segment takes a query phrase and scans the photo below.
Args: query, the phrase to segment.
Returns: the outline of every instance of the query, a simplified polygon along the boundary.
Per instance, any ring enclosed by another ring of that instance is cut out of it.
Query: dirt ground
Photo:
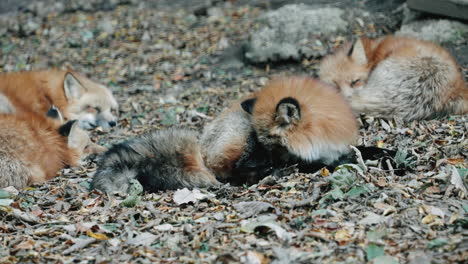
[[[268,177],[257,185],[193,191],[169,191],[150,194],[111,197],[88,187],[96,168],[95,157],[91,157],[79,168],[66,169],[55,179],[12,194],[0,190],[0,263],[283,263],[463,263],[468,257],[468,205],[466,194],[468,139],[468,116],[454,116],[436,120],[406,123],[363,116],[359,120],[361,124],[359,143],[399,150],[403,153],[410,153],[412,157],[398,156],[395,161],[409,168],[400,176],[391,169],[384,169],[378,161],[368,161],[366,166],[351,165],[334,172],[323,170],[310,175],[293,172],[289,176],[279,179]],[[316,76],[319,58],[305,59],[301,61],[259,65],[240,64],[225,66],[231,57],[236,56],[237,47],[248,39],[249,33],[259,27],[259,18],[266,10],[264,5],[247,5],[233,1],[216,1],[219,8],[202,10],[167,8],[128,3],[103,10],[76,10],[49,12],[26,12],[0,17],[0,71],[9,71],[70,67],[108,86],[114,93],[120,104],[119,125],[109,133],[92,132],[93,139],[106,146],[151,130],[174,126],[181,126],[200,129],[234,100],[260,88],[271,76],[297,74]],[[380,35],[387,29],[364,26],[362,31],[353,31],[354,36],[372,29]],[[338,45],[349,36],[337,36],[333,44]],[[468,77],[468,63],[462,62],[461,68]]]

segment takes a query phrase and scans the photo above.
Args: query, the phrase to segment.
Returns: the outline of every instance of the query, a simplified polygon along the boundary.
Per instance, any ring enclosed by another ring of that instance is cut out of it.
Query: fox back
[[[75,122],[69,122],[59,128],[56,123],[40,115],[33,113],[22,113],[20,114],[0,114],[0,146],[0,187],[13,186],[17,188],[23,188],[30,184],[43,182],[56,176],[57,172],[63,167],[76,165],[89,143],[89,138],[86,133],[78,128]]]
[[[300,77],[291,77],[287,78],[278,78],[271,81],[262,89],[254,94],[254,97],[243,102],[242,106],[244,110],[252,115],[252,125],[257,134],[258,139],[261,144],[272,151],[274,157],[279,158],[284,155],[293,156],[304,162],[312,162],[319,161],[325,164],[331,164],[342,156],[350,151],[349,146],[355,142],[357,135],[357,126],[356,121],[349,106],[343,97],[335,88],[315,79]]]
[[[272,165],[271,158],[258,141],[255,131],[252,126],[250,115],[241,108],[241,102],[234,102],[232,106],[224,111],[210,123],[206,125],[201,136],[200,142],[204,160],[207,167],[211,169],[219,180],[223,182],[229,182],[236,185],[245,184],[252,184],[271,173]]]
[[[8,107],[9,112],[21,112],[28,111],[40,114],[45,113],[53,105],[57,107],[61,112],[66,120],[79,120],[81,128],[89,129],[98,126],[107,129],[116,125],[116,118],[115,114],[118,107],[117,103],[111,92],[105,87],[75,72],[70,71],[52,70],[46,71],[30,71],[7,73],[0,74],[0,92],[11,101],[12,106]],[[0,97],[0,111],[6,112],[7,107],[2,105],[2,101]]]
[[[426,119],[449,114],[466,114],[468,110],[468,89],[457,64],[451,55],[443,48],[430,42],[404,37],[388,36],[376,39],[361,38],[353,43],[347,43],[333,54],[329,55],[322,60],[319,73],[322,80],[338,87],[345,97],[349,100],[354,111],[382,117],[398,117],[408,120]]]

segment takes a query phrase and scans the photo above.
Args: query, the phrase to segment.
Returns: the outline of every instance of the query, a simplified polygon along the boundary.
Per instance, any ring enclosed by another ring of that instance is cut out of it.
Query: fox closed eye
[[[96,113],[97,111],[97,113],[101,112],[101,108],[99,107],[94,107],[89,105],[85,105],[83,109],[87,112],[92,113]]]
[[[357,80],[353,80],[350,84],[351,87],[353,87],[357,86],[362,83],[361,80],[362,79],[355,79]]]

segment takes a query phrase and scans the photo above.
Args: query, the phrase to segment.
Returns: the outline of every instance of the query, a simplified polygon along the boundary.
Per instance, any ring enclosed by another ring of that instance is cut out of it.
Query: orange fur
[[[107,122],[115,122],[116,119],[111,112],[117,110],[117,104],[111,92],[105,87],[73,71],[53,70],[48,70],[44,71],[35,71],[13,72],[4,73],[0,74],[0,93],[4,94],[15,108],[16,112],[32,112],[40,114],[45,114],[53,104],[59,109],[65,120],[71,120],[76,119],[82,122],[90,121],[94,126],[100,125],[107,129]],[[73,99],[65,91],[65,84],[67,79],[67,75],[71,75],[76,80],[73,92]]]
[[[58,133],[58,128],[54,122],[40,115],[33,113],[23,113],[18,115],[0,114],[0,140],[2,148],[0,152],[0,164],[4,164],[1,159],[16,160],[25,167],[24,172],[17,175],[4,175],[0,177],[0,186],[13,185],[18,188],[23,188],[24,186],[13,184],[4,178],[9,177],[14,182],[25,182],[29,184],[42,182],[55,177],[58,171],[65,166],[76,166],[81,154],[75,149],[69,148],[67,144],[67,138]],[[3,166],[0,170],[0,174],[6,174],[7,170]],[[20,177],[27,177],[27,179],[14,179]]]
[[[319,77],[326,82],[337,86],[350,102],[353,110],[384,117],[393,116],[401,116],[406,120],[425,119],[443,114],[468,114],[468,88],[456,62],[449,52],[440,46],[431,42],[406,37],[390,36],[375,39],[361,38],[353,44],[349,43],[345,44],[333,54],[329,55],[321,61]],[[402,67],[414,69],[419,66],[420,71],[409,71],[405,74],[398,72]],[[387,62],[385,70],[375,71],[383,62]],[[372,76],[380,82],[367,83]],[[361,59],[363,53],[356,50],[364,50],[365,59]],[[419,78],[416,84],[410,81]],[[355,47],[362,44],[360,48]]]
[[[261,90],[253,94],[256,99],[252,114],[253,124],[260,141],[273,141],[285,147],[291,152],[306,160],[315,159],[311,153],[320,154],[326,152],[332,152],[335,147],[340,151],[355,141],[357,134],[357,126],[356,121],[348,104],[336,89],[320,81],[303,77],[291,77],[287,78],[278,78],[271,81]],[[283,126],[277,122],[277,105],[283,98],[292,98],[298,101],[300,107],[301,117],[288,126]]]
[[[48,71],[16,72],[0,74],[0,91],[6,95],[17,109],[19,111],[29,111],[37,113],[46,113],[52,104],[56,106],[60,109],[65,117],[68,117],[67,108],[68,104],[63,87],[65,71],[53,70]]]

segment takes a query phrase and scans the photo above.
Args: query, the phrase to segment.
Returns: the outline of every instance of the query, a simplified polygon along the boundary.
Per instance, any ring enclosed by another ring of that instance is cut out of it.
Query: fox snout
[[[87,130],[93,129],[97,127],[100,127],[105,131],[111,130],[109,129],[117,125],[117,119],[115,116],[111,115],[105,115],[99,114],[97,115],[89,114],[90,113],[83,115],[80,116],[79,121],[80,127],[84,129],[89,129]]]
[[[111,128],[116,126],[117,124],[118,123],[114,120],[109,121],[105,120],[98,120],[97,122],[97,126],[100,127],[101,127],[105,130],[107,130]]]

